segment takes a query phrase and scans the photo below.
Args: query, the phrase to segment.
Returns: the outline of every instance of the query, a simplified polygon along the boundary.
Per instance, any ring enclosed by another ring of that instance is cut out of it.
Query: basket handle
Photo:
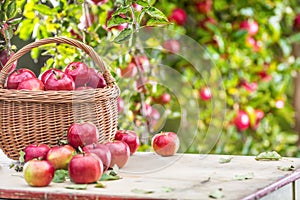
[[[0,72],[0,89],[4,87],[4,85],[5,81],[9,74],[10,69],[15,61],[16,61],[21,57],[32,49],[38,47],[42,45],[53,43],[61,44],[62,43],[69,44],[69,45],[77,47],[82,50],[89,55],[98,66],[99,66],[103,73],[104,78],[108,86],[111,86],[114,82],[115,84],[115,80],[101,58],[99,56],[94,50],[93,48],[88,45],[84,44],[84,43],[74,39],[63,37],[50,37],[52,38],[48,38],[42,39],[26,45],[23,47],[12,56],[11,57]]]

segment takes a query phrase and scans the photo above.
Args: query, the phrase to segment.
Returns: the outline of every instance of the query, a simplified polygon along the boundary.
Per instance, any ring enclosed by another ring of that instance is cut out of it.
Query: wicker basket
[[[44,143],[50,145],[57,145],[58,140],[66,139],[66,132],[71,123],[82,121],[89,121],[94,123],[97,127],[99,131],[99,143],[112,140],[116,131],[118,114],[117,107],[117,99],[120,93],[119,89],[115,82],[115,80],[112,76],[102,60],[91,47],[83,43],[73,39],[61,37],[55,37],[40,40],[32,43],[25,46],[12,56],[0,72],[0,147],[9,158],[16,160],[19,158],[19,153],[26,145],[34,143]],[[107,83],[107,87],[87,90],[75,91],[37,91],[15,90],[4,89],[4,84],[13,63],[22,56],[33,48],[50,43],[62,43],[74,46],[81,49],[89,55],[95,63],[100,68]]]

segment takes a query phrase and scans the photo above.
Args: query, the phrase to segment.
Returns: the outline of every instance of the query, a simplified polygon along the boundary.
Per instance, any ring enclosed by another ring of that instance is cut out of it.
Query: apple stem
[[[78,150],[79,152],[83,154],[85,154],[85,153],[79,145]]]

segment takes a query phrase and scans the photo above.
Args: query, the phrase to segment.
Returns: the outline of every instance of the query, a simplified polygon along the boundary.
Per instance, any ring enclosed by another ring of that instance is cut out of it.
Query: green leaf
[[[296,169],[295,166],[291,165],[292,166],[278,166],[277,169],[283,171],[294,171]]]
[[[131,20],[131,19],[127,17],[123,18],[123,17],[116,15],[118,16],[112,16],[110,20],[108,21],[107,28],[110,28],[121,24],[130,22]]]
[[[112,15],[112,17],[117,16],[121,14],[125,14],[129,12],[130,12],[130,6],[129,5],[127,6],[122,6],[117,9]]]
[[[98,181],[95,186],[95,188],[105,188],[107,186],[105,184],[99,181]]]
[[[249,106],[247,106],[245,110],[246,111],[248,115],[250,120],[250,124],[252,127],[255,126],[256,122],[256,113],[253,107]]]
[[[161,188],[163,192],[170,193],[168,192],[172,192],[176,189],[169,187],[163,187]]]
[[[221,188],[218,189],[214,191],[209,194],[209,197],[215,199],[220,199],[224,197],[225,197],[225,196]]]
[[[63,169],[59,170],[56,170],[54,176],[53,180],[51,181],[57,183],[61,183],[66,181],[66,177],[67,178],[69,177],[68,170],[64,170]]]
[[[168,21],[167,17],[165,16],[163,12],[162,12],[158,9],[154,7],[149,7],[146,9],[146,13],[153,18],[159,19],[164,21]]]
[[[219,160],[219,162],[220,164],[229,163],[232,159],[234,157],[221,157]]]
[[[103,173],[102,178],[101,176],[100,181],[105,181],[118,180],[122,178],[116,174],[110,173],[111,174]]]
[[[64,187],[67,189],[82,190],[86,190],[88,185],[86,184],[76,184],[72,185],[68,185]]]
[[[254,178],[254,174],[252,173],[246,173],[248,174],[236,175],[235,174],[234,179],[237,180],[246,180]]]
[[[49,16],[57,14],[54,9],[52,9],[49,7],[43,4],[35,4],[33,8],[35,10],[44,15],[48,15]]]
[[[169,24],[169,22],[167,21],[162,20],[158,19],[150,18],[147,22],[147,26],[157,26]]]
[[[131,192],[138,194],[151,194],[155,192],[152,190],[146,190],[140,189],[134,188],[136,189],[132,189]]]
[[[150,6],[149,2],[147,1],[149,0],[136,0],[135,2],[140,5],[144,7]]]
[[[122,43],[125,42],[131,38],[132,34],[132,30],[128,28],[124,29],[114,40],[114,42],[118,43]]]
[[[25,157],[24,159],[25,153],[24,151],[20,151],[19,154],[19,161],[20,163],[24,163],[25,161]]]
[[[281,159],[281,157],[276,151],[273,151],[269,152],[263,152],[258,155],[257,155],[255,159],[258,161],[263,160],[276,160],[276,161]]]
[[[22,17],[17,18],[11,19],[7,21],[7,24],[11,25],[15,25],[19,24],[22,20]]]
[[[6,13],[7,17],[10,18],[14,17],[17,13],[16,5],[16,1],[11,1],[8,5]]]
[[[31,51],[31,58],[34,60],[38,59],[40,53],[40,49],[38,48],[33,48]]]
[[[5,37],[9,39],[11,39],[13,37],[13,33],[11,25],[10,27],[9,25],[8,29],[4,29]]]

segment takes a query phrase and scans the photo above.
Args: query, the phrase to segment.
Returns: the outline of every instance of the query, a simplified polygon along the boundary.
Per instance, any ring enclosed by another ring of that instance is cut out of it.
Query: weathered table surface
[[[126,198],[133,199],[210,199],[209,194],[220,189],[224,196],[222,199],[257,199],[262,197],[265,199],[275,199],[276,195],[280,199],[299,199],[297,180],[300,176],[300,159],[294,158],[283,158],[279,161],[256,161],[254,157],[250,156],[233,156],[232,160],[228,163],[220,164],[219,159],[228,156],[220,155],[210,155],[180,154],[170,157],[161,157],[152,153],[137,153],[131,157],[125,167],[119,170],[118,174],[123,178],[119,180],[105,182],[106,188],[95,188],[93,184],[88,185],[87,190],[78,190],[66,189],[65,186],[72,184],[71,182],[59,183],[52,183],[47,187],[37,188],[28,186],[20,173],[8,169],[8,160],[2,159],[2,165],[0,169],[0,198],[39,199],[122,199]],[[278,169],[278,167],[290,167],[291,165],[295,167],[296,171],[283,171]],[[279,197],[275,192],[283,188],[286,188],[281,192],[284,197]],[[245,180],[237,180],[236,176],[245,177],[250,178]]]

